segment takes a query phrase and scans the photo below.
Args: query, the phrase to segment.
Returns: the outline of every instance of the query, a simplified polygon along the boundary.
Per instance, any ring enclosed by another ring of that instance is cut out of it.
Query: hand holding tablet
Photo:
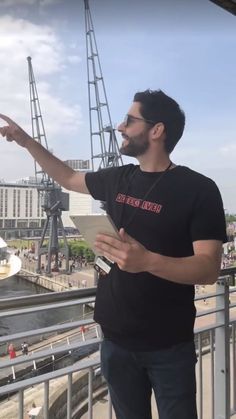
[[[94,245],[96,238],[97,234],[106,234],[114,237],[119,240],[121,240],[119,233],[117,229],[112,220],[108,214],[93,214],[89,215],[75,215],[69,216],[82,235],[89,246],[91,247],[95,254],[97,254],[97,251]],[[113,263],[112,261],[108,260],[103,256],[97,256],[96,261],[94,266],[95,270],[100,273],[107,274],[110,270]]]

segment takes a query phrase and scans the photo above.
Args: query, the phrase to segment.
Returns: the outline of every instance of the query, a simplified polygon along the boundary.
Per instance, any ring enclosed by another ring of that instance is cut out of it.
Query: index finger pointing
[[[12,119],[5,115],[0,113],[0,118],[2,119],[9,124],[13,124],[16,125],[16,124]]]

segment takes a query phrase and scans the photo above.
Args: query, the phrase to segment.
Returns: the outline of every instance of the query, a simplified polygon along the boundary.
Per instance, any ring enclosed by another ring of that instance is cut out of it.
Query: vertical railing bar
[[[44,382],[44,408],[43,406],[44,412],[44,419],[50,419],[49,416],[49,382],[48,380]]]
[[[18,419],[24,419],[24,390],[19,390],[18,397],[19,408],[19,412]]]
[[[88,419],[93,419],[93,388],[92,384],[93,378],[93,368],[91,367],[89,368],[88,379]]]
[[[235,354],[236,348],[236,340],[235,342],[236,336],[235,331],[236,327],[236,323],[233,323],[232,326],[232,378],[233,396],[233,408],[235,413],[236,411],[236,352]]]
[[[199,372],[199,338],[199,332],[197,333],[195,333],[195,347],[197,356],[196,373],[196,377],[197,395],[197,411],[199,412],[200,399],[200,395]]]
[[[216,284],[216,291],[218,295],[216,298],[216,308],[221,310],[216,312],[216,323],[220,322],[223,326],[216,328],[215,335],[215,403],[215,418],[230,418],[230,344],[229,317],[229,282],[230,276],[222,278],[220,276]]]
[[[108,390],[108,419],[112,419],[112,403],[110,393]]]
[[[202,337],[200,332],[199,334],[198,343],[198,347],[199,365],[199,404],[199,419],[203,419],[203,387],[202,368]]]
[[[210,330],[210,345],[211,363],[211,415],[212,419],[215,419],[214,410],[215,410],[214,407],[215,400],[214,391],[215,384],[214,375],[214,330]]]
[[[68,381],[67,398],[67,419],[71,419],[72,417],[72,373],[69,373],[68,376]]]
[[[216,419],[217,411],[216,404],[216,400],[219,394],[216,375],[215,377],[214,371],[218,364],[216,356],[216,341],[215,330],[210,330],[210,349],[211,383],[212,385],[209,391],[211,400],[209,400],[211,408],[211,415],[209,410],[207,414],[212,419]],[[228,336],[227,342],[230,348],[230,363],[232,368],[230,380],[231,382],[231,415],[236,414],[236,341],[235,343],[236,325],[235,320],[231,319],[232,328],[231,329],[231,336]],[[199,375],[199,419],[205,419],[205,403],[203,397],[205,389],[205,380],[204,382],[205,374],[203,369],[205,366],[205,360],[202,352],[204,348],[203,334],[200,331],[196,336],[199,361],[198,365]],[[93,409],[93,370],[91,367],[88,372],[88,410],[89,416],[86,418],[90,419],[94,416]],[[49,419],[49,380],[44,383],[44,419]],[[24,419],[24,400],[27,396],[24,394],[24,390],[18,390],[18,419]],[[110,396],[108,392],[108,414],[109,419],[112,419],[112,405]],[[69,387],[70,385],[69,380],[71,380],[71,401],[72,399],[72,387],[73,377],[71,372],[71,378],[68,374],[68,392],[67,396],[69,399]],[[68,403],[70,411],[72,416],[72,403]],[[222,296],[226,294],[226,290],[222,295]],[[227,297],[224,298],[227,302]]]
[[[14,381],[16,379],[15,370],[14,366],[12,366],[12,377]]]

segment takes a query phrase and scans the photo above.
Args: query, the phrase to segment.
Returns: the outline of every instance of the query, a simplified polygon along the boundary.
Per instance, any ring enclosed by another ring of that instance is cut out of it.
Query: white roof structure
[[[36,416],[36,418],[39,414],[42,408],[41,406],[33,408],[28,412],[28,415],[32,416]]]
[[[0,237],[0,248],[6,248],[7,246],[6,242]]]

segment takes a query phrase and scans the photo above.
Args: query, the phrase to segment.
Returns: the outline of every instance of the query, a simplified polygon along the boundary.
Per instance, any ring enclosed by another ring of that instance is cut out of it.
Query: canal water
[[[38,313],[25,314],[21,315],[4,317],[0,319],[0,336],[7,335],[28,330],[33,330],[55,324],[63,323],[68,320],[75,319],[79,319],[82,315],[82,307],[78,306],[49,310]],[[48,293],[49,291],[20,277],[14,276],[6,280],[0,282],[0,305],[1,303],[1,299],[7,299],[9,298],[26,296],[36,294]],[[6,344],[0,346],[0,354],[6,353]]]

